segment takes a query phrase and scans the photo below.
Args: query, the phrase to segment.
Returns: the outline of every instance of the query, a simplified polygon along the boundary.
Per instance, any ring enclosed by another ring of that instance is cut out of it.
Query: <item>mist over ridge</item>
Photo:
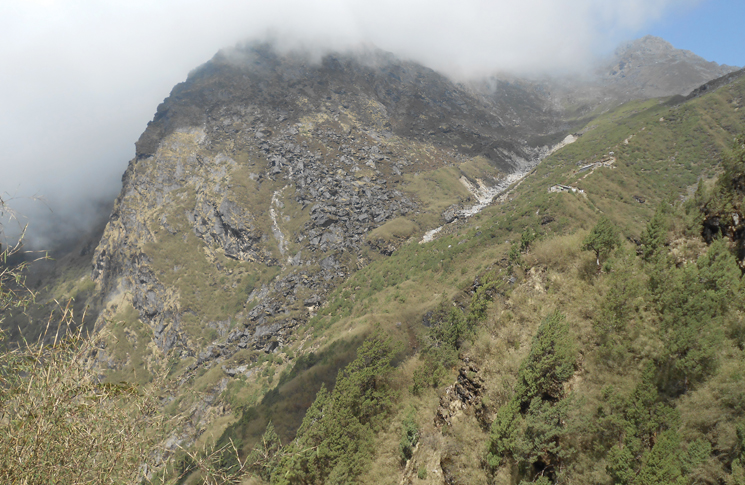
[[[5,38],[0,56],[8,67],[1,75],[3,112],[0,119],[5,149],[3,198],[16,198],[15,208],[30,221],[29,240],[34,246],[47,246],[89,225],[87,221],[101,214],[89,206],[110,204],[119,189],[121,174],[134,153],[133,145],[170,89],[219,50],[239,42],[271,38],[282,51],[305,50],[317,59],[327,52],[348,50],[350,46],[375,46],[400,58],[417,62],[460,81],[506,72],[521,76],[586,71],[595,59],[607,54],[623,39],[633,37],[642,27],[671,11],[682,9],[699,2],[662,0],[647,2],[632,0],[610,3],[590,0],[560,1],[531,0],[516,6],[508,2],[386,1],[374,5],[351,1],[302,2],[287,0],[267,6],[258,3],[223,0],[209,8],[165,2],[121,8],[108,3],[81,2],[74,10],[59,2],[31,3],[0,7]],[[47,205],[28,201],[29,196],[43,196]]]

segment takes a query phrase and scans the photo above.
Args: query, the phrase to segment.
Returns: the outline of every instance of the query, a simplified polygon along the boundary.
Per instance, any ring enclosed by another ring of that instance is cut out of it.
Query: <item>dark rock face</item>
[[[580,121],[570,122],[558,106],[567,92],[553,83],[506,78],[460,85],[429,69],[376,50],[344,54],[328,54],[317,62],[299,53],[282,54],[264,43],[221,52],[174,88],[136,144],[136,154],[123,177],[123,187],[94,258],[93,275],[107,299],[123,293],[152,330],[159,347],[166,352],[174,347],[193,345],[182,324],[187,311],[204,325],[229,317],[242,327],[222,354],[250,345],[270,351],[283,343],[293,328],[308,320],[309,310],[323,304],[325,295],[360,266],[365,245],[386,256],[397,250],[390,240],[368,238],[370,232],[395,219],[415,216],[426,208],[421,196],[406,190],[413,177],[480,157],[502,175],[531,166]],[[182,296],[191,291],[181,274],[213,268],[224,289],[236,288],[239,281],[219,258],[270,268],[277,274],[249,291],[243,307],[229,315],[202,315],[200,307],[183,307]],[[627,47],[618,57],[625,59],[604,87],[595,82],[589,102],[633,81],[651,94],[645,73],[654,70],[653,60],[670,59],[710,79],[716,68],[648,39]],[[165,260],[195,235],[201,246],[187,242],[200,265],[190,266],[189,260],[165,269]],[[446,224],[459,217],[461,207],[456,203],[439,215]],[[184,348],[187,353],[198,356],[200,348]],[[668,95],[672,87],[654,84]],[[167,239],[171,249],[158,251]]]
[[[160,105],[154,118],[137,143],[137,158],[145,158],[154,154],[161,140],[180,127],[208,125],[229,104],[249,104],[277,113],[272,121],[285,124],[296,122],[307,111],[324,111],[331,115],[354,109],[384,136],[396,136],[457,147],[468,157],[480,155],[495,161],[506,172],[513,170],[510,152],[529,158],[524,151],[525,139],[559,133],[564,127],[546,92],[526,82],[509,82],[490,92],[488,85],[476,90],[455,84],[445,77],[416,63],[400,61],[390,54],[375,49],[350,55],[328,54],[318,63],[300,54],[279,55],[270,45],[261,44],[223,52],[192,73],[187,81],[176,86],[168,99]],[[258,139],[270,139],[276,132],[269,125],[254,134]],[[279,156],[273,159],[272,171],[278,171],[291,160]],[[517,112],[541,116],[529,116],[535,128],[527,130],[519,124],[528,120],[528,115],[515,120]],[[300,108],[294,101],[300,97],[308,100],[308,110]],[[374,161],[386,159],[386,154],[372,152],[369,157]],[[225,130],[235,129],[230,119],[222,123]],[[341,140],[345,133],[334,133]]]
[[[709,208],[705,207],[701,234],[705,241],[710,244],[716,239],[720,237],[724,237],[730,240],[734,244],[737,258],[740,267],[745,273],[745,215],[740,208],[734,208],[727,212],[709,210]]]
[[[458,217],[458,209],[460,209],[456,206],[452,206],[442,213],[442,218],[445,223],[450,223],[457,219]]]
[[[298,242],[308,241],[311,251],[359,250],[365,233],[394,217],[412,212],[417,206],[411,199],[393,187],[394,183],[382,177],[384,170],[408,162],[398,160],[392,163],[388,155],[394,156],[393,150],[363,141],[347,140],[336,132],[325,129],[314,132],[315,140],[327,147],[336,148],[334,156],[323,157],[319,152],[311,153],[307,146],[293,144],[296,139],[292,129],[284,135],[262,141],[259,147],[266,158],[273,161],[270,178],[295,186],[294,200],[303,207],[310,207],[310,218]],[[377,174],[360,178],[354,175],[373,159],[386,166],[376,167]]]
[[[447,388],[444,393],[440,398],[440,404],[435,416],[435,424],[439,427],[446,425],[450,425],[452,417],[458,412],[473,407],[480,402],[480,397],[483,391],[483,379],[478,375],[479,369],[474,363],[470,362],[460,369],[456,382]]]
[[[194,232],[208,244],[218,244],[224,249],[226,256],[241,260],[260,257],[255,249],[261,238],[261,233],[255,230],[250,221],[250,214],[246,213],[234,202],[226,198],[216,208],[210,201],[202,199],[195,208],[193,213],[186,215],[194,225]]]

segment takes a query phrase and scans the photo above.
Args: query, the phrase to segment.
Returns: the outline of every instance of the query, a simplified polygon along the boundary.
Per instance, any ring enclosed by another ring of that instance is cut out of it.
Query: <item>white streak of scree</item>
[[[459,218],[468,218],[478,213],[486,207],[491,204],[495,197],[507,191],[509,187],[523,179],[542,159],[563,147],[576,141],[577,137],[568,134],[564,139],[552,148],[544,153],[535,163],[529,164],[522,170],[517,171],[508,175],[502,179],[495,185],[491,187],[487,186],[480,181],[475,185],[464,177],[459,178],[461,182],[476,199],[478,203],[457,213]],[[426,232],[419,243],[422,244],[432,241],[437,233],[441,231],[444,226],[443,225]]]
[[[279,201],[278,196],[288,187],[286,186],[279,190],[274,192],[272,196],[270,207],[270,215],[272,222],[272,231],[275,238],[277,240],[280,253],[284,255],[287,249],[287,242],[277,220],[277,215],[274,206],[279,207]]]
[[[435,235],[441,230],[442,230],[443,226],[440,226],[436,228],[426,232],[420,242],[420,244],[425,244],[423,243],[431,242],[434,238]]]
[[[468,181],[464,176],[460,180],[478,202],[474,205],[457,213],[459,218],[468,218],[478,213],[491,203],[494,198],[508,189],[511,185],[524,177],[529,171],[529,170],[512,173],[501,180],[494,186],[490,187],[483,184],[476,186]],[[422,244],[430,242],[434,239],[434,236],[442,230],[444,226],[440,226],[436,228],[426,232],[419,243]]]

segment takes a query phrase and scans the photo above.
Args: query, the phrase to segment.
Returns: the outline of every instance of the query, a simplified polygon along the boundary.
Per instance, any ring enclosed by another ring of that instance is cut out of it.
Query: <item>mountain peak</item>
[[[694,89],[708,81],[725,75],[739,68],[708,61],[692,52],[687,50],[678,49],[662,38],[648,35],[641,38],[621,44],[609,61],[601,66],[600,73],[605,83],[632,97],[650,98],[677,94],[686,95]]]
[[[620,54],[631,51],[642,52],[659,53],[675,51],[675,47],[670,43],[664,39],[653,35],[646,35],[646,36],[623,43],[616,49],[616,54]]]

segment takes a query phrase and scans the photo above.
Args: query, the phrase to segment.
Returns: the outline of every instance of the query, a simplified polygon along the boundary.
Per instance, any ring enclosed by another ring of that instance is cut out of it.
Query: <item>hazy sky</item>
[[[716,0],[380,0],[198,0],[3,0],[0,4],[0,195],[28,214],[50,211],[44,205],[24,203],[27,196],[40,195],[47,199],[60,228],[74,228],[88,221],[87,204],[93,199],[113,200],[120,187],[120,177],[134,153],[134,143],[174,84],[183,81],[190,70],[211,58],[220,48],[269,34],[290,44],[339,48],[364,41],[460,77],[500,70],[572,69],[582,65],[594,56],[610,52],[618,42],[650,33],[661,34],[678,47],[690,49],[713,61],[745,65],[741,27],[744,2]],[[726,50],[729,42],[736,50]]]

